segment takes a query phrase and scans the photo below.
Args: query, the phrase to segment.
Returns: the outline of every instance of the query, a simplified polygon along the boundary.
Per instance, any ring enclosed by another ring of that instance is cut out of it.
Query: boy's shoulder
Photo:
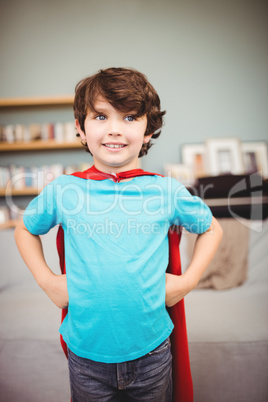
[[[80,179],[78,179],[74,176],[69,174],[63,174],[56,177],[50,181],[49,182],[44,188],[48,188],[60,186],[61,187],[68,185],[71,185],[78,182],[76,181]]]

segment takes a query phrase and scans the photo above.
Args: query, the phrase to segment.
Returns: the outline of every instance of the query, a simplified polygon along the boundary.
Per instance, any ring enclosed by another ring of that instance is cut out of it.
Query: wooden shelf
[[[4,223],[0,224],[0,230],[6,229],[15,228],[19,221],[20,220],[10,220]]]
[[[76,141],[70,142],[58,142],[54,140],[44,141],[40,140],[29,142],[24,142],[4,143],[0,143],[0,152],[26,151],[39,150],[50,149],[48,150],[59,149],[66,149],[79,148],[83,148],[79,140],[77,139]]]
[[[66,95],[64,96],[60,96],[38,97],[31,97],[9,98],[0,98],[0,108],[25,107],[26,106],[32,107],[35,106],[72,106],[73,104],[74,96],[72,95]]]
[[[268,202],[268,196],[253,196],[251,197],[236,197],[224,198],[206,199],[202,200],[210,207],[227,206],[233,206],[252,205],[250,206],[257,204],[267,204]]]
[[[74,100],[74,95],[65,95],[61,96],[49,96],[0,98],[0,111],[3,113],[11,111],[12,113],[17,108],[16,112],[22,113],[27,112],[33,107],[33,112],[37,112],[41,108],[48,110],[49,108],[54,111],[54,109],[63,107],[72,108]],[[39,140],[28,142],[13,142],[15,143],[0,142],[0,153],[9,152],[16,152],[39,151],[48,150],[53,152],[54,150],[83,149],[80,139],[74,137],[72,142],[59,142],[53,139],[47,141]],[[7,199],[14,196],[35,196],[39,194],[42,189],[31,187],[25,187],[20,189],[12,188],[10,183],[4,188],[0,188],[0,197],[7,197]],[[0,225],[0,230],[5,229],[14,228],[19,220],[10,220],[1,224]]]
[[[34,195],[32,196],[38,195],[41,190],[36,189],[38,188],[32,187],[26,187],[19,189],[13,188],[8,187],[7,189],[5,188],[0,188],[0,197],[9,196],[29,196]]]

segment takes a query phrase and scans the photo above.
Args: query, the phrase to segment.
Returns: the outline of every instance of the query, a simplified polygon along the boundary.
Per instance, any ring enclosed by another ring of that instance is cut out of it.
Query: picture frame
[[[241,144],[240,140],[237,138],[221,138],[217,139],[208,139],[206,142],[208,170],[211,176],[216,176],[226,174],[231,174],[238,175],[244,173],[244,167]]]
[[[268,149],[266,141],[258,141],[256,142],[242,142],[241,146],[242,150],[243,159],[245,172],[246,174],[250,174],[259,172],[263,178],[268,178]]]
[[[204,144],[183,144],[181,148],[181,152],[182,162],[185,165],[189,166],[193,171],[195,177],[198,178],[203,177],[207,175],[206,156],[206,145]]]
[[[164,165],[164,172],[165,176],[174,178],[175,179],[182,184],[186,186],[190,186],[194,184],[195,180],[194,172],[193,171],[191,167],[184,164],[168,164],[168,163]]]

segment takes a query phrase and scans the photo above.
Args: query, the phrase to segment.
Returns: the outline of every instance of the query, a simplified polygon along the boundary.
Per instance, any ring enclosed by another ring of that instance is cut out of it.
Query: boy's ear
[[[145,134],[143,141],[143,143],[149,143],[150,140],[153,134],[154,133],[146,135]]]
[[[78,120],[79,119],[75,119],[75,124],[77,131],[79,134],[82,140],[84,141],[86,140],[86,136],[84,132],[85,131],[82,131],[80,124]]]

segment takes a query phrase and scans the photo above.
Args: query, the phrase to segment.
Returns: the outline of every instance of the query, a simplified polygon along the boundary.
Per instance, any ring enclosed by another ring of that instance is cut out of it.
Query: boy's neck
[[[94,160],[94,167],[100,172],[107,174],[114,175],[128,171],[139,169],[136,163],[135,165],[133,164],[125,165],[121,167],[105,166],[100,165],[102,164],[96,163]]]
[[[141,175],[137,173],[139,173],[143,172],[143,170],[139,168],[126,170],[114,171],[109,171],[109,172],[101,170],[94,164],[91,168],[92,169],[99,173],[104,175],[111,176],[115,179],[112,179],[117,182],[119,181],[121,182],[130,181],[137,175]]]

